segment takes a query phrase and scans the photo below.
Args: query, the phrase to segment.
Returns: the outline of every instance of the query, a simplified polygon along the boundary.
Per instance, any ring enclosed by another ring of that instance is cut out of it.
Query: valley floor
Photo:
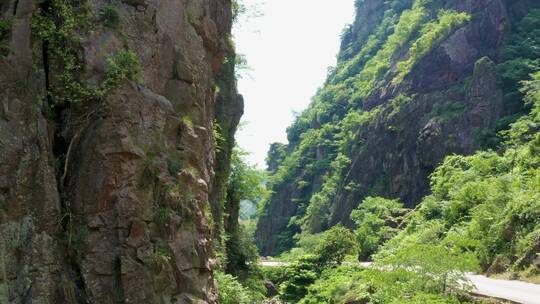
[[[494,298],[511,301],[516,303],[529,304],[540,304],[540,285],[514,280],[509,280],[493,279],[482,275],[468,274],[467,277],[474,286],[473,293],[477,295]],[[260,266],[265,267],[282,267],[287,266],[291,263],[272,260],[264,260],[260,262]],[[360,263],[361,266],[368,267],[372,264],[368,262]]]

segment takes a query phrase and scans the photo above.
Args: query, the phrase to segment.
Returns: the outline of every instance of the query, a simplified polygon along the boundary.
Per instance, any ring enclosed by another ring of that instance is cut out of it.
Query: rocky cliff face
[[[521,108],[510,102],[509,93],[501,82],[500,63],[508,59],[501,55],[501,49],[508,45],[512,34],[529,9],[538,7],[538,3],[494,0],[426,1],[366,1],[357,1],[357,16],[355,22],[345,31],[337,66],[310,106],[289,129],[288,157],[282,161],[274,176],[273,190],[275,194],[270,198],[259,221],[256,237],[262,253],[266,255],[279,253],[293,245],[292,236],[299,232],[319,232],[339,223],[351,226],[350,213],[366,196],[381,196],[400,199],[408,207],[414,207],[429,190],[428,177],[445,156],[452,154],[470,154],[484,146],[482,136],[493,136],[502,120],[509,121]]]
[[[216,141],[217,146],[216,157],[216,173],[214,177],[213,187],[210,196],[210,201],[212,208],[214,227],[214,240],[219,243],[220,250],[225,249],[222,247],[223,235],[231,233],[226,224],[226,215],[231,218],[232,211],[238,207],[230,204],[226,197],[227,184],[231,169],[231,158],[235,142],[235,134],[242,115],[244,105],[242,96],[238,94],[236,85],[235,64],[235,54],[231,51],[227,57],[226,61],[217,79],[217,83],[219,91],[216,97],[215,116],[215,131],[218,135]],[[239,217],[237,216],[230,219],[237,222]]]
[[[216,296],[212,273],[213,261],[211,238],[209,195],[212,191],[216,163],[214,131],[216,80],[225,57],[232,54],[229,38],[231,27],[231,3],[227,0],[118,1],[112,4],[108,1],[1,1],[2,54],[0,60],[0,303],[216,303]],[[236,106],[229,116],[240,116]],[[228,105],[218,101],[221,110]]]

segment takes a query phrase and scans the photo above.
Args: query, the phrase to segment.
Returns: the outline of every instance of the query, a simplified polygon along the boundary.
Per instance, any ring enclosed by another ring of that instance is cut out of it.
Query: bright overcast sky
[[[247,160],[265,169],[265,157],[270,144],[274,142],[287,143],[286,128],[293,122],[293,111],[299,112],[306,108],[315,92],[324,82],[328,67],[335,65],[340,43],[340,34],[345,25],[352,22],[354,14],[354,0],[243,0],[248,5],[257,4],[263,16],[242,21],[234,30],[234,34],[238,53],[246,55],[251,70],[248,75],[239,80],[239,89],[245,100],[245,114],[243,118],[244,125],[237,135],[239,146],[251,153]]]

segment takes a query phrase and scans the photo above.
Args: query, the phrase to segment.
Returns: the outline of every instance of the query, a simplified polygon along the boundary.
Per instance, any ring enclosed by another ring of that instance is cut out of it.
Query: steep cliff
[[[337,64],[307,110],[303,112],[288,130],[287,156],[277,160],[270,156],[274,170],[271,186],[274,193],[267,202],[259,220],[256,237],[261,252],[266,255],[279,253],[293,245],[292,235],[300,232],[317,233],[339,223],[351,225],[350,213],[368,195],[401,199],[407,207],[415,207],[429,191],[429,176],[445,156],[455,153],[468,155],[481,148],[497,148],[497,131],[507,128],[508,124],[527,111],[517,87],[533,71],[539,68],[537,47],[515,47],[523,43],[538,44],[533,31],[537,18],[528,18],[540,5],[534,1],[475,0],[445,1],[441,0],[411,1],[404,0],[384,1],[356,1],[356,21],[343,32],[341,49]]]
[[[216,97],[214,128],[216,143],[216,173],[214,177],[213,187],[210,196],[214,225],[214,238],[221,247],[224,235],[232,233],[226,223],[230,219],[225,217],[231,214],[239,207],[227,200],[227,189],[228,179],[231,173],[231,159],[235,142],[235,134],[242,115],[244,105],[242,96],[238,94],[236,86],[235,63],[235,55],[232,50],[227,57],[223,67],[217,79],[218,93]],[[231,221],[238,221],[238,216],[230,218]]]
[[[180,0],[162,1],[128,0],[122,1],[10,0],[1,2],[0,49],[0,303],[216,303],[216,295],[212,271],[214,262],[211,237],[209,195],[214,192],[213,184],[216,167],[216,146],[214,117],[226,128],[228,138],[235,127],[222,114],[229,106],[217,91],[216,80],[231,83],[227,89],[236,94],[230,68],[220,73],[224,58],[234,53],[229,42],[232,18],[230,0]],[[241,115],[240,107],[230,108],[233,117]]]

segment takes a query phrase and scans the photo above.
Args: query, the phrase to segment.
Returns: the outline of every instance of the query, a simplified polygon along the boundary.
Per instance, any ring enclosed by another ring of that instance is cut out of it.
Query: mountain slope
[[[445,1],[395,0],[386,2],[366,0],[356,2],[357,16],[354,24],[344,31],[337,64],[307,110],[302,113],[288,130],[289,144],[285,147],[274,144],[269,154],[269,164],[273,169],[271,188],[273,194],[263,207],[255,237],[263,255],[278,254],[294,245],[293,235],[300,232],[313,233],[325,230],[337,223],[352,225],[350,214],[366,196],[382,196],[401,199],[407,207],[415,207],[429,191],[429,176],[446,155],[454,154],[470,154],[482,148],[497,148],[500,140],[496,134],[528,110],[519,91],[519,81],[524,80],[539,66],[535,31],[539,4],[533,1],[473,0]]]

